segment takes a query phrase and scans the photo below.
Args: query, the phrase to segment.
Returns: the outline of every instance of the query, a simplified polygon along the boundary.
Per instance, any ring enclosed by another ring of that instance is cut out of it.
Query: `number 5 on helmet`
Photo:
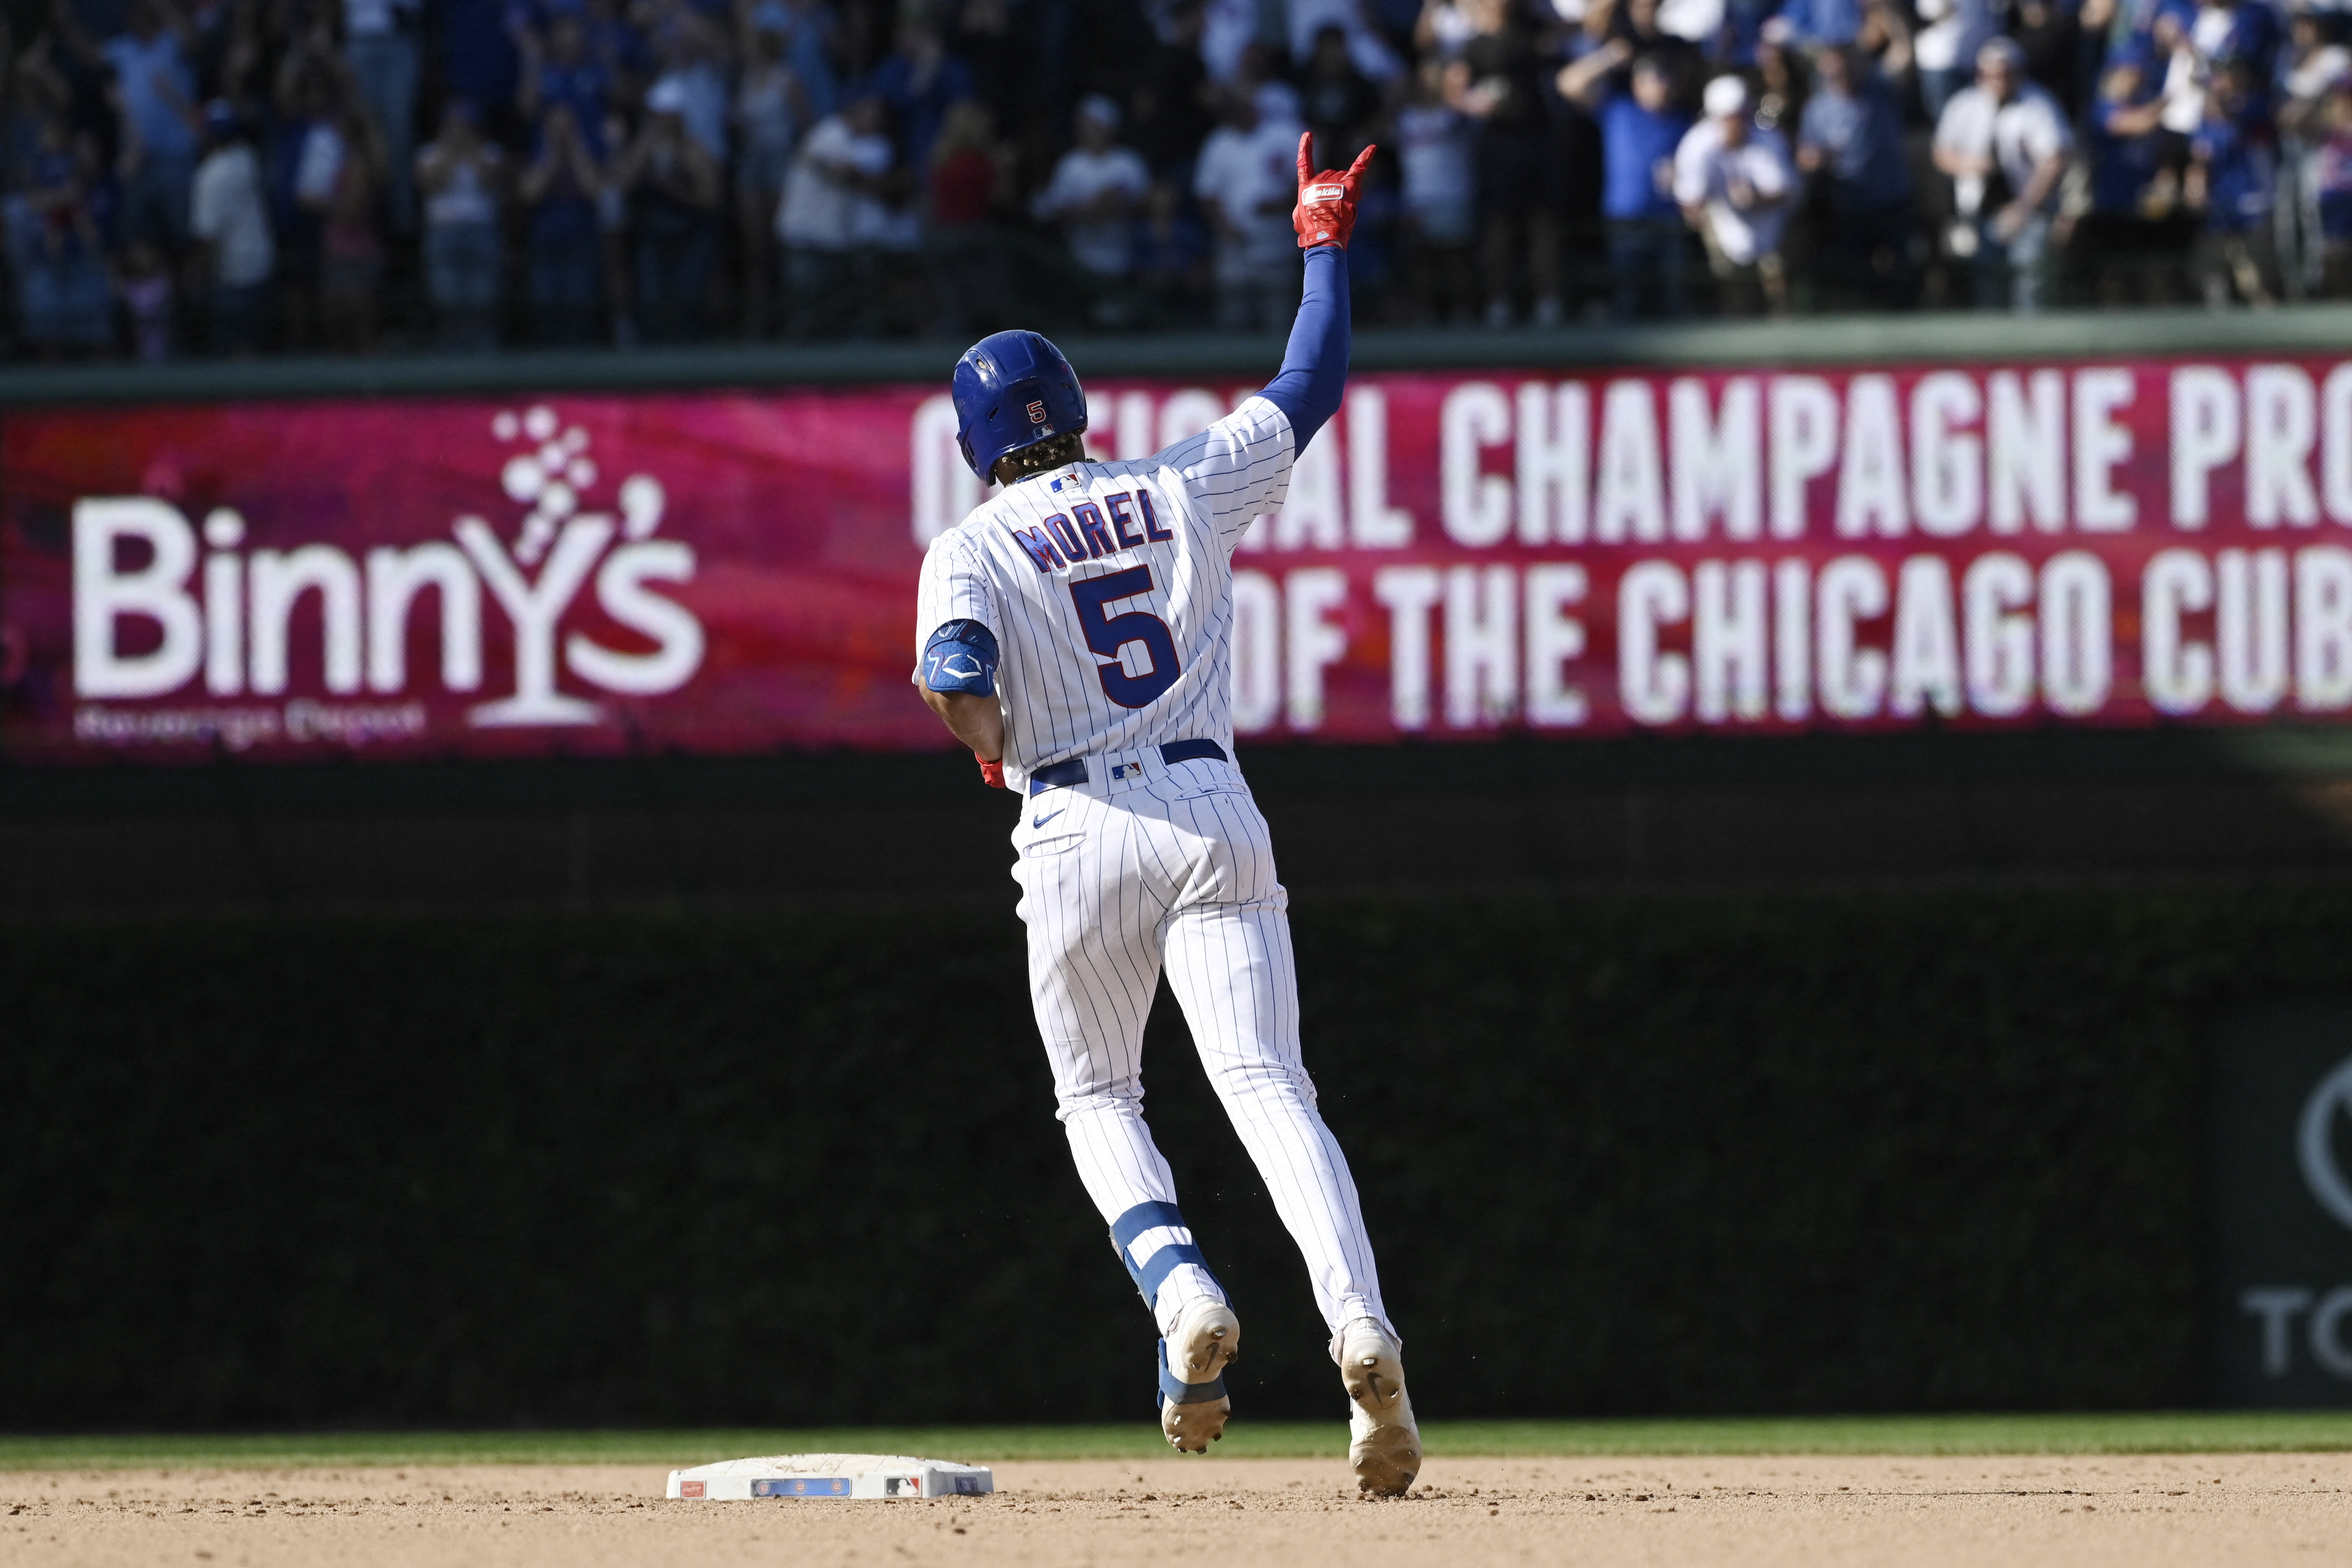
[[[1344,174],[1328,171],[1319,174],[1312,173],[1312,132],[1301,135],[1297,156],[1298,194],[1292,219],[1301,249],[1327,246],[1348,247],[1356,217],[1356,205],[1361,177],[1377,148],[1368,144]]]

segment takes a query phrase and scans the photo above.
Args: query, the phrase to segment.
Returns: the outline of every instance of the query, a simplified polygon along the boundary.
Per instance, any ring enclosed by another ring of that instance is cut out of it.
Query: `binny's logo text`
[[[697,564],[691,545],[657,536],[668,500],[657,478],[634,473],[615,486],[609,510],[596,509],[597,471],[588,433],[543,406],[497,414],[491,434],[510,451],[498,476],[507,499],[528,509],[510,544],[478,515],[455,518],[450,539],[368,549],[362,561],[330,542],[245,551],[247,521],[233,507],[214,508],[198,529],[170,501],[149,496],[84,498],[73,511],[73,668],[79,736],[101,743],[195,740],[240,749],[261,741],[315,740],[353,743],[423,737],[425,710],[418,700],[334,705],[299,699],[278,707],[218,706],[171,712],[103,708],[104,700],[171,698],[199,683],[210,699],[281,698],[290,688],[290,625],[306,598],[316,600],[324,690],[331,697],[403,698],[410,692],[409,631],[421,595],[438,597],[439,685],[456,694],[483,688],[483,591],[513,628],[513,691],[467,707],[467,724],[486,728],[593,725],[608,717],[602,703],[559,689],[559,637],[564,616],[593,579],[595,602],[608,618],[652,644],[649,652],[614,649],[576,630],[561,639],[561,668],[591,689],[629,698],[677,691],[701,668],[706,646],[703,626],[688,607],[651,585],[691,583]]]

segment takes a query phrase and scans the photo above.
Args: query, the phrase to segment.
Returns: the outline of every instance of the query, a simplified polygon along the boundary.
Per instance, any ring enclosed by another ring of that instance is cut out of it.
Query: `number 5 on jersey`
[[[1160,617],[1139,610],[1113,616],[1106,613],[1110,603],[1148,594],[1156,586],[1149,565],[1138,565],[1129,569],[1071,582],[1069,587],[1088,648],[1107,662],[1097,666],[1097,676],[1109,700],[1128,709],[1140,709],[1166,693],[1181,673],[1171,629]],[[1130,674],[1120,657],[1120,649],[1132,643],[1143,646],[1150,666],[1142,674]]]

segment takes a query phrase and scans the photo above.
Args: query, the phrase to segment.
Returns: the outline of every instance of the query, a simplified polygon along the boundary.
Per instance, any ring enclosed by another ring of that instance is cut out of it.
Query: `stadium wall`
[[[1359,372],[1602,367],[1635,369],[1764,367],[1868,363],[1962,363],[2042,359],[2131,359],[2185,354],[2308,354],[2352,341],[2352,305],[2310,304],[2267,313],[2161,310],[2053,312],[2030,317],[1948,313],[1661,325],[1598,325],[1485,333],[1447,331],[1363,331],[1355,335],[1350,366]],[[0,410],[98,405],[233,402],[292,398],[795,387],[945,381],[959,348],[935,341],[731,348],[520,351],[491,355],[289,357],[231,362],[187,360],[155,365],[14,365],[0,368]],[[1280,336],[1199,331],[1179,335],[1060,339],[1083,377],[1273,375],[1283,353]]]
[[[1066,1166],[1024,994],[1004,809],[955,754],[0,769],[0,1194],[22,1262],[0,1279],[0,1423],[17,1428],[1149,1418],[1145,1320]],[[2211,1022],[2246,1002],[2352,990],[2352,749],[2331,730],[2266,728],[1244,748],[1293,886],[1311,1064],[1359,1169],[1427,1415],[2160,1406],[2207,1399],[2204,1057]],[[1710,363],[2301,348],[2352,323],[2297,317],[1816,324],[1513,340],[1367,338],[1359,363]],[[835,352],[11,373],[0,405],[57,402],[899,379],[937,371],[933,348]],[[1245,1413],[1338,1416],[1305,1281],[1163,999],[1152,1026],[1153,1110],[1208,1253],[1250,1318]],[[1090,345],[1078,358],[1139,374],[1271,364],[1263,341]]]
[[[0,947],[0,994],[8,997],[0,1194],[16,1262],[0,1285],[0,1406],[14,1428],[1145,1418],[1149,1326],[1067,1167],[1026,1014],[1017,928],[1005,913],[919,906],[898,910],[705,915],[152,920],[15,926]],[[2178,1406],[2203,1399],[2201,1070],[2206,1021],[2243,1000],[2352,988],[2352,891],[2235,889],[1301,900],[1297,922],[1307,1034],[1328,1113],[1355,1161],[1425,1411],[1440,1415]],[[1152,1024],[1153,1111],[1197,1231],[1252,1326],[1241,1406],[1262,1417],[1338,1415],[1306,1283],[1164,1001]]]

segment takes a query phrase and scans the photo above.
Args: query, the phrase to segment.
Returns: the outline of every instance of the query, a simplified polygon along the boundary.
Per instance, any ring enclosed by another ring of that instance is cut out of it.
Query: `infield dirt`
[[[624,1564],[1159,1563],[1173,1558],[1244,1564],[1527,1563],[2032,1565],[2317,1563],[2352,1561],[2352,1454],[2306,1455],[1433,1460],[1411,1498],[1360,1501],[1339,1461],[1246,1459],[1001,1463],[994,1497],[925,1502],[666,1502],[659,1469],[561,1466],[171,1471],[21,1471],[0,1474],[0,1562],[31,1565],[207,1564],[214,1568],[480,1564],[494,1568],[615,1568]]]

